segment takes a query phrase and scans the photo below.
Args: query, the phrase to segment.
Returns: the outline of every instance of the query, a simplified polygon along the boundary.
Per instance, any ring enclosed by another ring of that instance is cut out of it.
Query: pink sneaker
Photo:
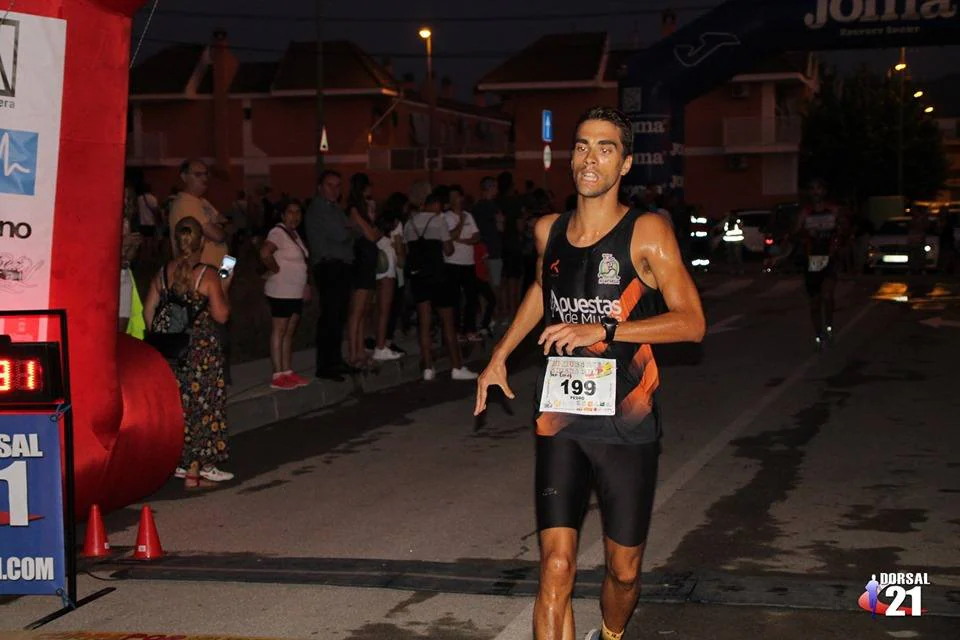
[[[307,386],[312,382],[305,378],[294,372],[291,371],[286,374],[287,378],[294,382],[297,388]]]
[[[282,390],[291,390],[297,388],[297,384],[289,375],[282,373],[278,374],[274,374],[270,386],[271,389]]]

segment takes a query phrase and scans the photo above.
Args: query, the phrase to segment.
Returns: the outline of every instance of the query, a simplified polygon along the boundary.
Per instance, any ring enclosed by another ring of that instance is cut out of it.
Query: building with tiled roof
[[[214,203],[226,206],[238,189],[254,190],[268,183],[274,191],[308,196],[312,194],[316,160],[317,50],[314,42],[292,42],[279,60],[266,62],[238,62],[221,31],[210,45],[173,45],[144,60],[131,71],[128,166],[161,193],[177,182],[175,167],[186,157],[200,156],[211,161],[216,179],[211,185]],[[433,148],[435,180],[474,185],[488,171],[512,167],[511,118],[499,110],[454,100],[450,81],[442,82],[434,106],[411,80],[397,81],[388,65],[377,61],[350,41],[323,42],[324,123],[327,135],[325,165],[345,173],[368,172],[380,191],[406,190],[413,181],[428,177],[427,147]],[[428,136],[432,110],[433,136]]]
[[[761,207],[796,198],[800,135],[800,109],[805,99],[817,86],[817,66],[811,54],[792,51],[760,60],[751,68],[743,70],[724,84],[690,102],[685,108],[685,129],[686,201],[703,205],[706,214],[718,216],[733,208]],[[590,32],[545,35],[482,76],[475,91],[499,101],[500,109],[513,117],[518,179],[545,182],[563,195],[573,190],[568,164],[576,119],[589,107],[600,104],[619,106],[618,83],[623,68],[640,49],[614,46],[607,33]],[[551,112],[553,135],[550,143],[542,139],[543,111]],[[544,147],[550,145],[551,168],[544,169]]]
[[[955,202],[960,201],[960,74],[951,74],[920,86],[924,91],[923,101],[934,108],[933,114],[942,133],[949,164],[945,198]]]

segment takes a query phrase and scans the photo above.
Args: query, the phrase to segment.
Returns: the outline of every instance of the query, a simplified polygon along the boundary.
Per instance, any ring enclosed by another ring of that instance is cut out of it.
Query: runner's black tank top
[[[561,214],[551,227],[543,261],[542,281],[544,320],[546,326],[558,323],[597,324],[607,314],[622,322],[647,318],[666,312],[667,308],[660,291],[649,288],[640,280],[631,258],[631,241],[636,220],[642,215],[659,215],[630,209],[607,235],[589,247],[574,247],[566,236],[573,211]],[[537,380],[535,403],[537,434],[555,435],[599,442],[639,444],[658,441],[661,435],[660,417],[657,399],[659,380],[658,368],[650,345],[621,342],[609,343],[601,342],[591,346],[574,349],[574,357],[611,358],[617,361],[616,391],[617,408],[615,416],[589,416],[552,412],[539,413],[546,359]]]

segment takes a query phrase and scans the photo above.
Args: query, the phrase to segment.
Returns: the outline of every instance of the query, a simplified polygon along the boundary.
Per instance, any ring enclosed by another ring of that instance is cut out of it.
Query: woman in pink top
[[[308,282],[308,250],[296,231],[302,220],[302,210],[298,201],[289,201],[281,215],[281,221],[270,230],[260,252],[260,257],[268,271],[265,287],[265,293],[271,308],[272,322],[270,349],[273,372],[271,388],[288,390],[307,385],[309,381],[294,372],[291,365],[293,339],[303,308],[304,301],[309,301],[311,294]]]

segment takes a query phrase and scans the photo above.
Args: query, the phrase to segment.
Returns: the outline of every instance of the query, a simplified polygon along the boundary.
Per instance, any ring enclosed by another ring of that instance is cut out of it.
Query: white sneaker
[[[600,629],[592,629],[584,636],[584,640],[601,640],[602,636]]]
[[[187,472],[185,468],[181,467],[177,467],[175,471],[174,476],[179,479],[184,479],[186,476]]]
[[[451,374],[453,380],[464,380],[464,381],[477,379],[479,374],[470,370],[466,366],[452,369]]]
[[[379,348],[375,349],[372,356],[375,361],[390,361],[400,359],[402,355],[386,347],[381,349]]]
[[[234,474],[229,472],[223,471],[213,465],[212,465],[201,468],[200,473],[201,477],[214,482],[221,482],[228,481],[234,478]]]
[[[435,378],[435,370],[432,368],[428,368],[423,370],[423,381],[433,381]]]

